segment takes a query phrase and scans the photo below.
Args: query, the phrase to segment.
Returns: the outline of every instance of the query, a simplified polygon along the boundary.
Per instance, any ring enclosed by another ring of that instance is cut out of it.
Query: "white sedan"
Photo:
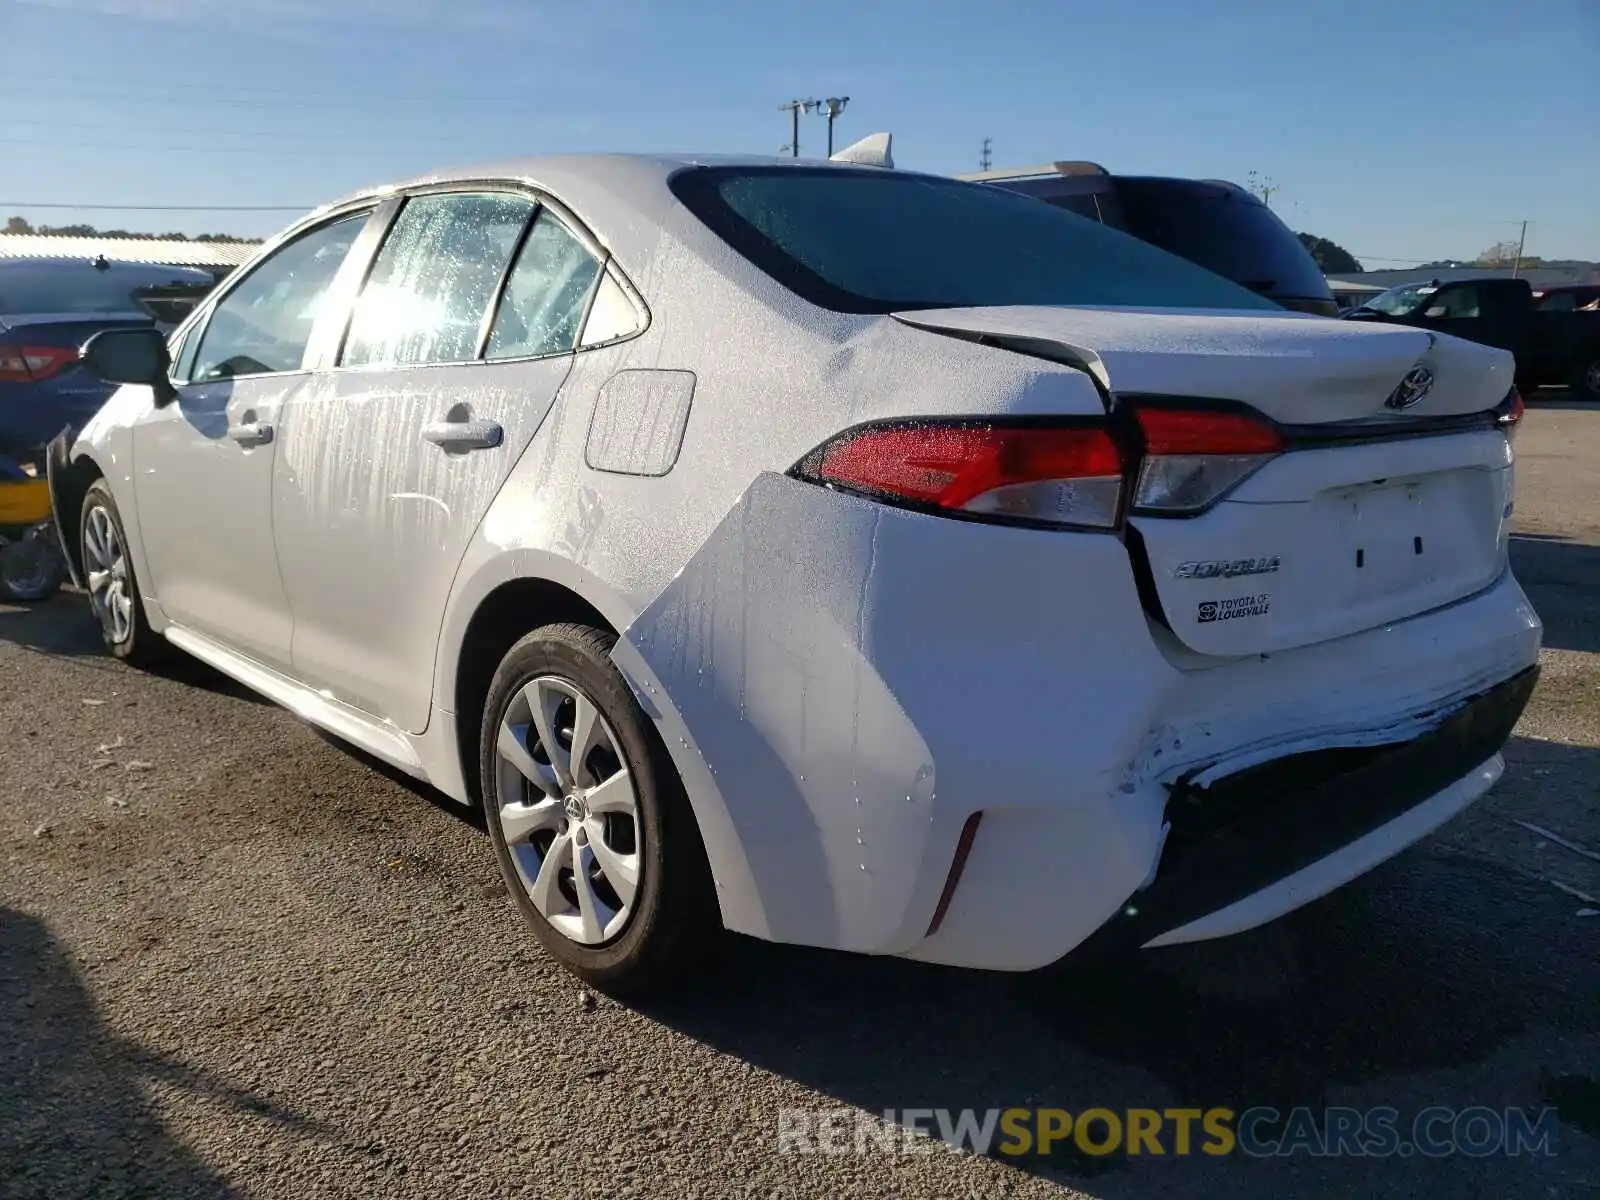
[[[683,970],[723,927],[760,938],[982,968],[1027,971],[1081,953],[1215,938],[1265,922],[1347,881],[1431,831],[1491,788],[1504,768],[1499,752],[1532,688],[1542,627],[1507,566],[1513,435],[1521,411],[1508,354],[1444,336],[1295,315],[1202,269],[1093,222],[997,189],[869,166],[747,159],[592,156],[515,161],[372,190],[313,213],[263,249],[165,342],[149,331],[103,332],[84,349],[88,365],[122,386],[73,444],[58,438],[49,464],[59,520],[111,652],[139,664],[175,646],[467,805],[481,805],[515,903],[549,952],[596,986],[638,991]]]

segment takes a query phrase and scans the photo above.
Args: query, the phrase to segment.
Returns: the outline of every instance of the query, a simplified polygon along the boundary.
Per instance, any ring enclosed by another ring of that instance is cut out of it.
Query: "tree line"
[[[226,243],[259,244],[262,238],[248,238],[219,233],[203,233],[192,237],[182,232],[170,232],[162,234],[114,229],[102,230],[87,224],[77,224],[56,226],[46,225],[35,226],[22,217],[13,215],[7,221],[3,232],[9,234],[28,234],[87,237],[126,238],[141,240],[191,241],[201,243]]]

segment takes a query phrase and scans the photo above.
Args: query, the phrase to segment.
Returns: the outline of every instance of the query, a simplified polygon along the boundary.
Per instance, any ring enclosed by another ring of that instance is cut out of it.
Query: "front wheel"
[[[98,479],[86,490],[79,521],[82,561],[92,609],[109,653],[135,666],[149,666],[159,662],[166,644],[149,626],[128,549],[128,542],[111,489],[104,479]]]
[[[706,854],[687,797],[661,742],[609,655],[616,636],[581,625],[557,624],[537,629],[510,648],[489,689],[480,739],[480,782],[486,820],[503,876],[526,922],[549,953],[580,978],[608,992],[636,994],[656,988],[679,976],[714,944],[720,929]]]

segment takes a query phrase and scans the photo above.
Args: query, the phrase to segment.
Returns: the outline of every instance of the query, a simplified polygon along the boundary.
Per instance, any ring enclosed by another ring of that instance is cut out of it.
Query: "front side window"
[[[542,210],[524,245],[507,283],[486,349],[486,358],[499,359],[561,353],[574,349],[586,307],[600,267],[594,256],[548,209]]]
[[[183,378],[199,381],[245,375],[299,370],[320,309],[339,270],[370,214],[363,211],[350,214],[310,231],[274,252],[219,301],[201,334],[193,370]]]
[[[1006,305],[1097,305],[1276,310],[1275,303],[1183,259],[1109,227],[1001,188],[919,175],[835,168],[692,168],[674,176],[669,185],[688,208],[752,263],[810,302],[841,312],[880,313],[922,308]]]
[[[1442,319],[1467,319],[1480,317],[1481,311],[1479,291],[1477,287],[1468,285],[1443,288],[1434,294],[1424,314],[1427,318]]]
[[[341,362],[345,366],[381,365],[394,366],[474,360],[484,318],[534,207],[531,199],[504,193],[422,195],[409,200],[396,218],[355,306]]]

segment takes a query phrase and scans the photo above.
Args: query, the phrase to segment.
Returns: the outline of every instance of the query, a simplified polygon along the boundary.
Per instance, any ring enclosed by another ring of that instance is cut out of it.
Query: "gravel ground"
[[[1600,1187],[1600,921],[1572,891],[1600,896],[1600,865],[1517,822],[1600,848],[1600,412],[1540,399],[1521,436],[1518,568],[1550,626],[1544,681],[1510,748],[1507,782],[1448,829],[1353,886],[1270,927],[1231,940],[1151,954],[1137,971],[1013,978],[737,942],[701,987],[640,1009],[589,996],[543,958],[504,897],[487,839],[447,801],[420,793],[195,664],[164,677],[131,673],[99,654],[81,597],[67,594],[35,611],[0,609],[0,1197],[71,1197],[894,1196],[1593,1196]],[[1242,1159],[1055,1156],[1016,1162],[954,1154],[782,1155],[776,1151],[780,1109],[1220,1106],[1561,1107],[1551,1158]]]

